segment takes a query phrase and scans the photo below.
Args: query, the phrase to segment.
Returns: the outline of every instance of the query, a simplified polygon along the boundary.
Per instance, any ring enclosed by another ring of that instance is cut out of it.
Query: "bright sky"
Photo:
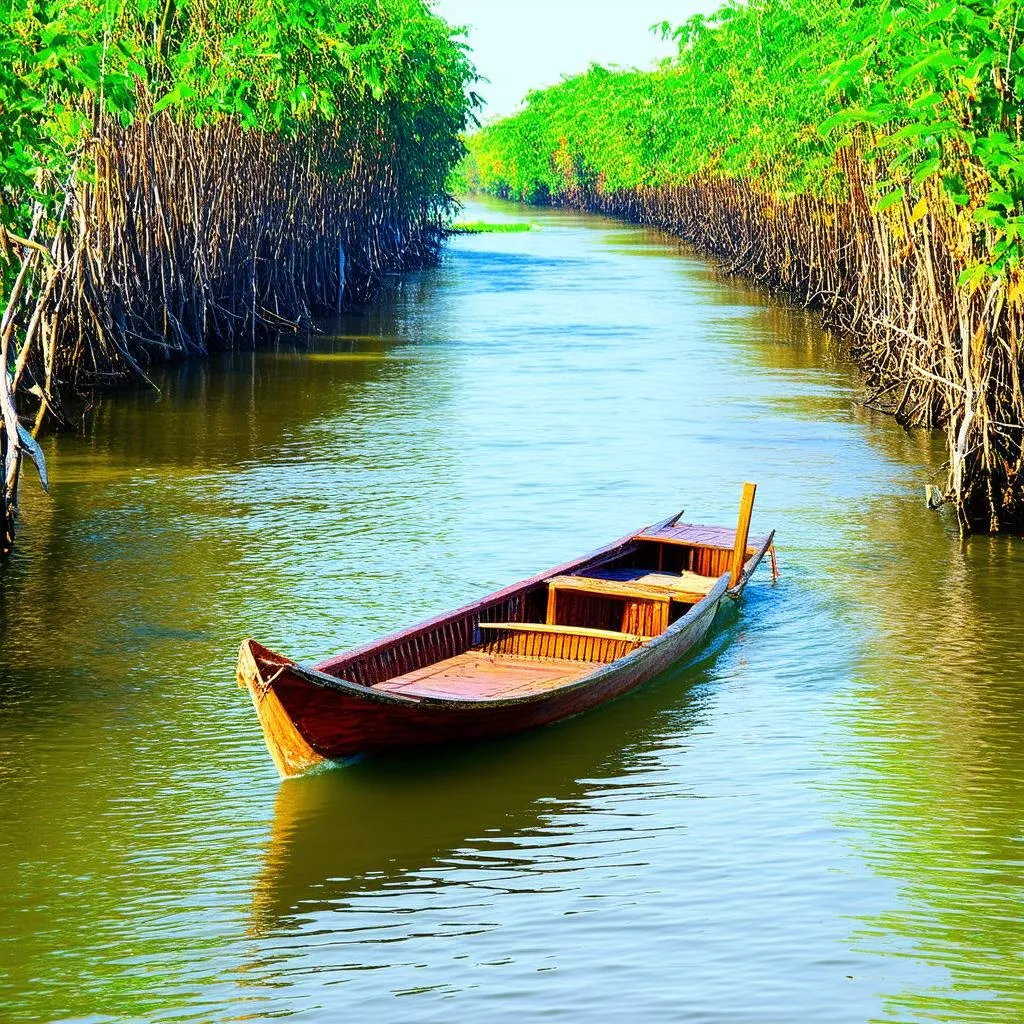
[[[436,10],[452,24],[470,26],[470,41],[478,70],[490,82],[482,84],[479,90],[488,102],[483,115],[487,120],[513,111],[529,90],[557,83],[563,75],[585,70],[592,62],[645,67],[675,51],[648,30],[652,24],[667,20],[676,25],[698,11],[711,11],[722,5],[718,0],[526,0],[435,0]]]

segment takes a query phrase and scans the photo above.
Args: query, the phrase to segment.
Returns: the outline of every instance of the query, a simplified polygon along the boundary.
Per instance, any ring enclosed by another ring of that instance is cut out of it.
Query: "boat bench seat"
[[[503,654],[534,658],[608,663],[620,658],[648,642],[652,637],[640,634],[543,623],[503,622],[479,622],[481,633],[495,634],[484,639],[481,649],[490,654]]]
[[[635,535],[634,539],[688,547],[710,548],[730,552],[736,547],[736,529],[709,525],[685,524],[663,525],[646,529]],[[754,554],[769,538],[749,535],[747,539],[746,555]]]
[[[690,572],[679,574],[653,572],[646,570],[626,570],[615,573],[609,572],[600,576],[579,576],[567,575],[555,576],[548,581],[549,592],[571,591],[624,599],[645,600],[670,600],[692,604],[698,603],[709,593],[717,581],[716,577],[706,577]]]
[[[718,580],[690,572],[675,574],[630,569],[608,571],[591,575],[557,575],[548,580],[546,621],[553,625],[564,619],[571,621],[592,621],[586,611],[580,612],[580,602],[619,601],[623,603],[619,626],[624,633],[636,633],[652,636],[662,634],[672,620],[671,607],[673,603],[689,606],[698,604],[710,591]]]

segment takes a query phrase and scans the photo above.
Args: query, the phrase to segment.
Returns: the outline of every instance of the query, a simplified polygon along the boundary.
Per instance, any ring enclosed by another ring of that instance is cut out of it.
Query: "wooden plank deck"
[[[376,684],[374,688],[407,695],[452,698],[465,701],[488,700],[527,695],[553,689],[593,671],[602,662],[536,659],[512,655],[490,654],[474,650]]]
[[[714,548],[732,551],[736,542],[736,530],[726,527],[691,524],[681,524],[674,526],[666,526],[653,530],[646,530],[635,535],[636,540],[651,540],[663,543]],[[762,545],[767,538],[750,536],[748,540],[747,553],[752,554]]]

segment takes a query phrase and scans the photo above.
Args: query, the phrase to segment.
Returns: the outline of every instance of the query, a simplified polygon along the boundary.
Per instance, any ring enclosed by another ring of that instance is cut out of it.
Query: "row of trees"
[[[949,442],[949,478],[942,497],[955,503],[964,528],[997,529],[1024,525],[1024,393],[1021,386],[1021,343],[1024,338],[1024,98],[1020,0],[750,0],[660,31],[679,42],[678,56],[651,73],[594,68],[549,90],[530,94],[525,110],[471,138],[470,180],[483,189],[530,202],[564,202],[626,216],[670,229],[739,270],[821,308],[831,323],[847,330],[870,380],[872,401],[891,410],[903,424],[944,427]]]
[[[46,474],[33,435],[46,416],[65,420],[82,390],[116,376],[143,372],[148,360],[246,343],[267,331],[308,325],[315,313],[365,295],[382,273],[434,257],[449,204],[448,176],[464,152],[461,135],[472,115],[474,71],[460,34],[436,15],[425,0],[38,0],[0,0],[0,369],[0,550],[12,545],[19,470],[27,456]]]

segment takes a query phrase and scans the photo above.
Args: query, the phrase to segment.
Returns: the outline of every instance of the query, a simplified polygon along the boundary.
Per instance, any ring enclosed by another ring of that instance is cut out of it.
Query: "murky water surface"
[[[857,376],[811,317],[775,306],[654,234],[592,218],[499,207],[469,215],[534,219],[540,231],[455,239],[441,268],[404,279],[370,315],[347,317],[320,340],[173,370],[151,390],[103,401],[87,434],[49,439],[53,498],[27,493],[19,552],[0,578],[0,1004],[3,1021],[486,1020],[751,1022],[1018,1021],[1023,1018],[1024,710],[1024,545],[1004,538],[958,542],[948,520],[924,511],[923,484],[937,475],[941,450],[859,407]],[[317,658],[469,599],[679,509],[699,521],[732,521],[742,479],[761,483],[754,529],[778,528],[784,578],[774,589],[764,570],[695,659],[639,693],[575,721],[500,743],[378,762],[279,785],[232,667],[238,642],[250,634],[300,658]]]

